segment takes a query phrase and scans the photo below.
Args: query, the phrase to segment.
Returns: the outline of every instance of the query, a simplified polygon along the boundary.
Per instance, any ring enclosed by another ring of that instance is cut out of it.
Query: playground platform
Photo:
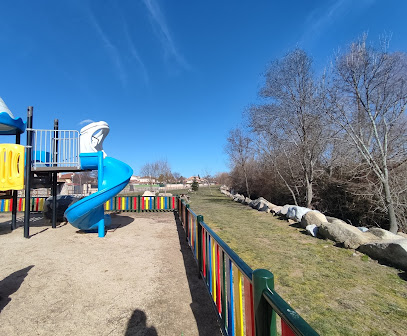
[[[183,335],[221,335],[211,299],[202,281],[198,276],[198,268],[185,238],[185,231],[174,213],[124,213],[112,215],[112,227],[103,239],[97,238],[97,234],[85,234],[64,222],[55,229],[39,215],[32,215],[31,222],[30,239],[25,239],[22,234],[23,228],[22,213],[18,218],[16,231],[10,231],[11,213],[0,213],[0,252],[2,257],[0,263],[0,335]]]

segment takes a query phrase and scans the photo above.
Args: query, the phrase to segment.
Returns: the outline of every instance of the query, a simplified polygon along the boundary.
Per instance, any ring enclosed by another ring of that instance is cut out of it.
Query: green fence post
[[[141,198],[139,194],[137,197],[137,212],[138,212],[142,211],[140,210],[141,206]]]
[[[201,271],[203,271],[203,261],[202,234],[202,227],[201,223],[204,220],[202,215],[198,215],[197,218],[197,231],[198,229],[197,236],[197,241],[198,247],[197,245],[198,257],[198,263],[199,269],[198,274],[199,272],[199,278],[201,278]]]
[[[269,289],[274,290],[274,278],[273,274],[269,271],[264,269],[258,269],[253,272],[252,280],[253,284],[253,300],[254,306],[255,328],[255,332],[256,336],[268,335],[273,336],[277,336],[276,321],[276,314],[270,306],[264,297],[263,294],[264,291]]]

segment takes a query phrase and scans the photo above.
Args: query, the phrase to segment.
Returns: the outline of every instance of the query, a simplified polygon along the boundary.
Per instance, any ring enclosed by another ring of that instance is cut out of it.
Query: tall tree
[[[293,196],[294,201],[297,202],[292,182],[298,187],[297,181],[301,182],[305,195],[305,205],[310,208],[314,195],[313,187],[317,166],[326,148],[327,144],[329,126],[321,109],[321,92],[316,82],[312,67],[312,60],[302,49],[295,49],[284,57],[271,63],[265,74],[265,82],[260,92],[261,97],[267,99],[269,103],[254,106],[249,109],[249,124],[258,137],[259,147],[272,161],[278,169],[278,162],[285,158],[286,165],[295,176],[291,176],[291,181],[287,181],[283,174],[279,174],[289,189]]]
[[[334,62],[330,80],[327,86],[329,93],[326,110],[336,125],[345,132],[363,162],[376,176],[381,186],[382,199],[388,215],[390,231],[396,233],[398,228],[393,195],[391,185],[392,171],[404,164],[407,159],[406,145],[407,135],[407,127],[405,111],[407,103],[407,59],[406,54],[398,52],[390,53],[387,49],[387,42],[379,48],[368,45],[366,34],[361,39],[351,44],[345,52],[337,56]]]
[[[230,131],[227,140],[226,151],[230,159],[234,166],[242,170],[244,176],[247,196],[250,198],[251,194],[249,186],[248,175],[248,162],[253,156],[252,141],[249,137],[245,135],[241,129],[237,128]]]

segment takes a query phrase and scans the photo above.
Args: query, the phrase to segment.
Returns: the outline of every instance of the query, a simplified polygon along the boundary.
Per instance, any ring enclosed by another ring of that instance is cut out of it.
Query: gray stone
[[[295,206],[293,205],[284,205],[277,213],[277,214],[285,216],[286,215],[289,208]]]
[[[282,206],[278,206],[277,205],[273,206],[270,210],[270,212],[272,212],[274,214],[278,213],[282,208]]]
[[[233,198],[234,201],[237,202],[242,203],[245,199],[245,197],[244,196],[239,194],[235,194]]]
[[[358,250],[363,253],[374,259],[388,263],[397,267],[402,270],[407,271],[407,239],[398,239],[396,240],[388,240],[376,242],[373,242],[361,245]]]
[[[314,237],[316,237],[318,233],[319,229],[319,227],[317,225],[313,224],[309,225],[307,225],[305,229],[308,233]]]
[[[355,249],[362,245],[377,240],[377,237],[369,233],[364,233],[355,227],[340,220],[338,219],[329,222],[321,223],[319,230],[319,234],[323,237],[329,239],[338,243],[343,243],[345,248],[351,248]]]
[[[401,236],[397,234],[394,234],[389,231],[379,228],[371,228],[367,231],[370,233],[383,240],[393,240],[406,239]]]
[[[249,205],[250,204],[252,200],[250,198],[246,197],[242,203],[242,204]]]
[[[297,206],[293,206],[289,208],[287,212],[286,217],[293,220],[297,222],[300,222],[302,218],[307,212],[311,211],[311,209],[303,207]]]
[[[312,210],[306,213],[301,219],[300,226],[305,229],[308,225],[315,225],[319,227],[322,223],[327,222],[327,219],[325,215],[318,211]]]

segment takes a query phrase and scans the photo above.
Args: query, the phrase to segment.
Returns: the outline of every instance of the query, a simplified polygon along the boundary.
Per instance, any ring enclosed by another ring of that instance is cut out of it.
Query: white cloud
[[[81,126],[85,125],[86,123],[86,125],[94,122],[94,121],[90,119],[86,119],[79,122],[80,127]]]
[[[357,1],[351,0],[333,0],[329,1],[324,1],[325,6],[320,6],[314,9],[307,17],[305,21],[305,30],[300,40],[300,44],[302,45],[307,42],[317,39],[321,34],[323,34],[327,27],[335,23],[336,20],[342,15],[351,10],[362,10],[372,5],[376,0],[361,0]]]
[[[149,13],[151,19],[151,23],[154,31],[160,41],[163,48],[168,57],[175,59],[175,61],[185,69],[190,69],[190,67],[184,58],[182,54],[180,54],[176,47],[172,37],[172,35],[168,27],[164,16],[156,0],[143,0],[144,3]]]
[[[88,10],[88,16],[92,25],[97,33],[99,37],[102,41],[107,52],[113,64],[116,69],[117,74],[124,88],[126,86],[127,78],[126,72],[119,52],[117,48],[110,40],[104,31],[93,13],[89,7]]]

